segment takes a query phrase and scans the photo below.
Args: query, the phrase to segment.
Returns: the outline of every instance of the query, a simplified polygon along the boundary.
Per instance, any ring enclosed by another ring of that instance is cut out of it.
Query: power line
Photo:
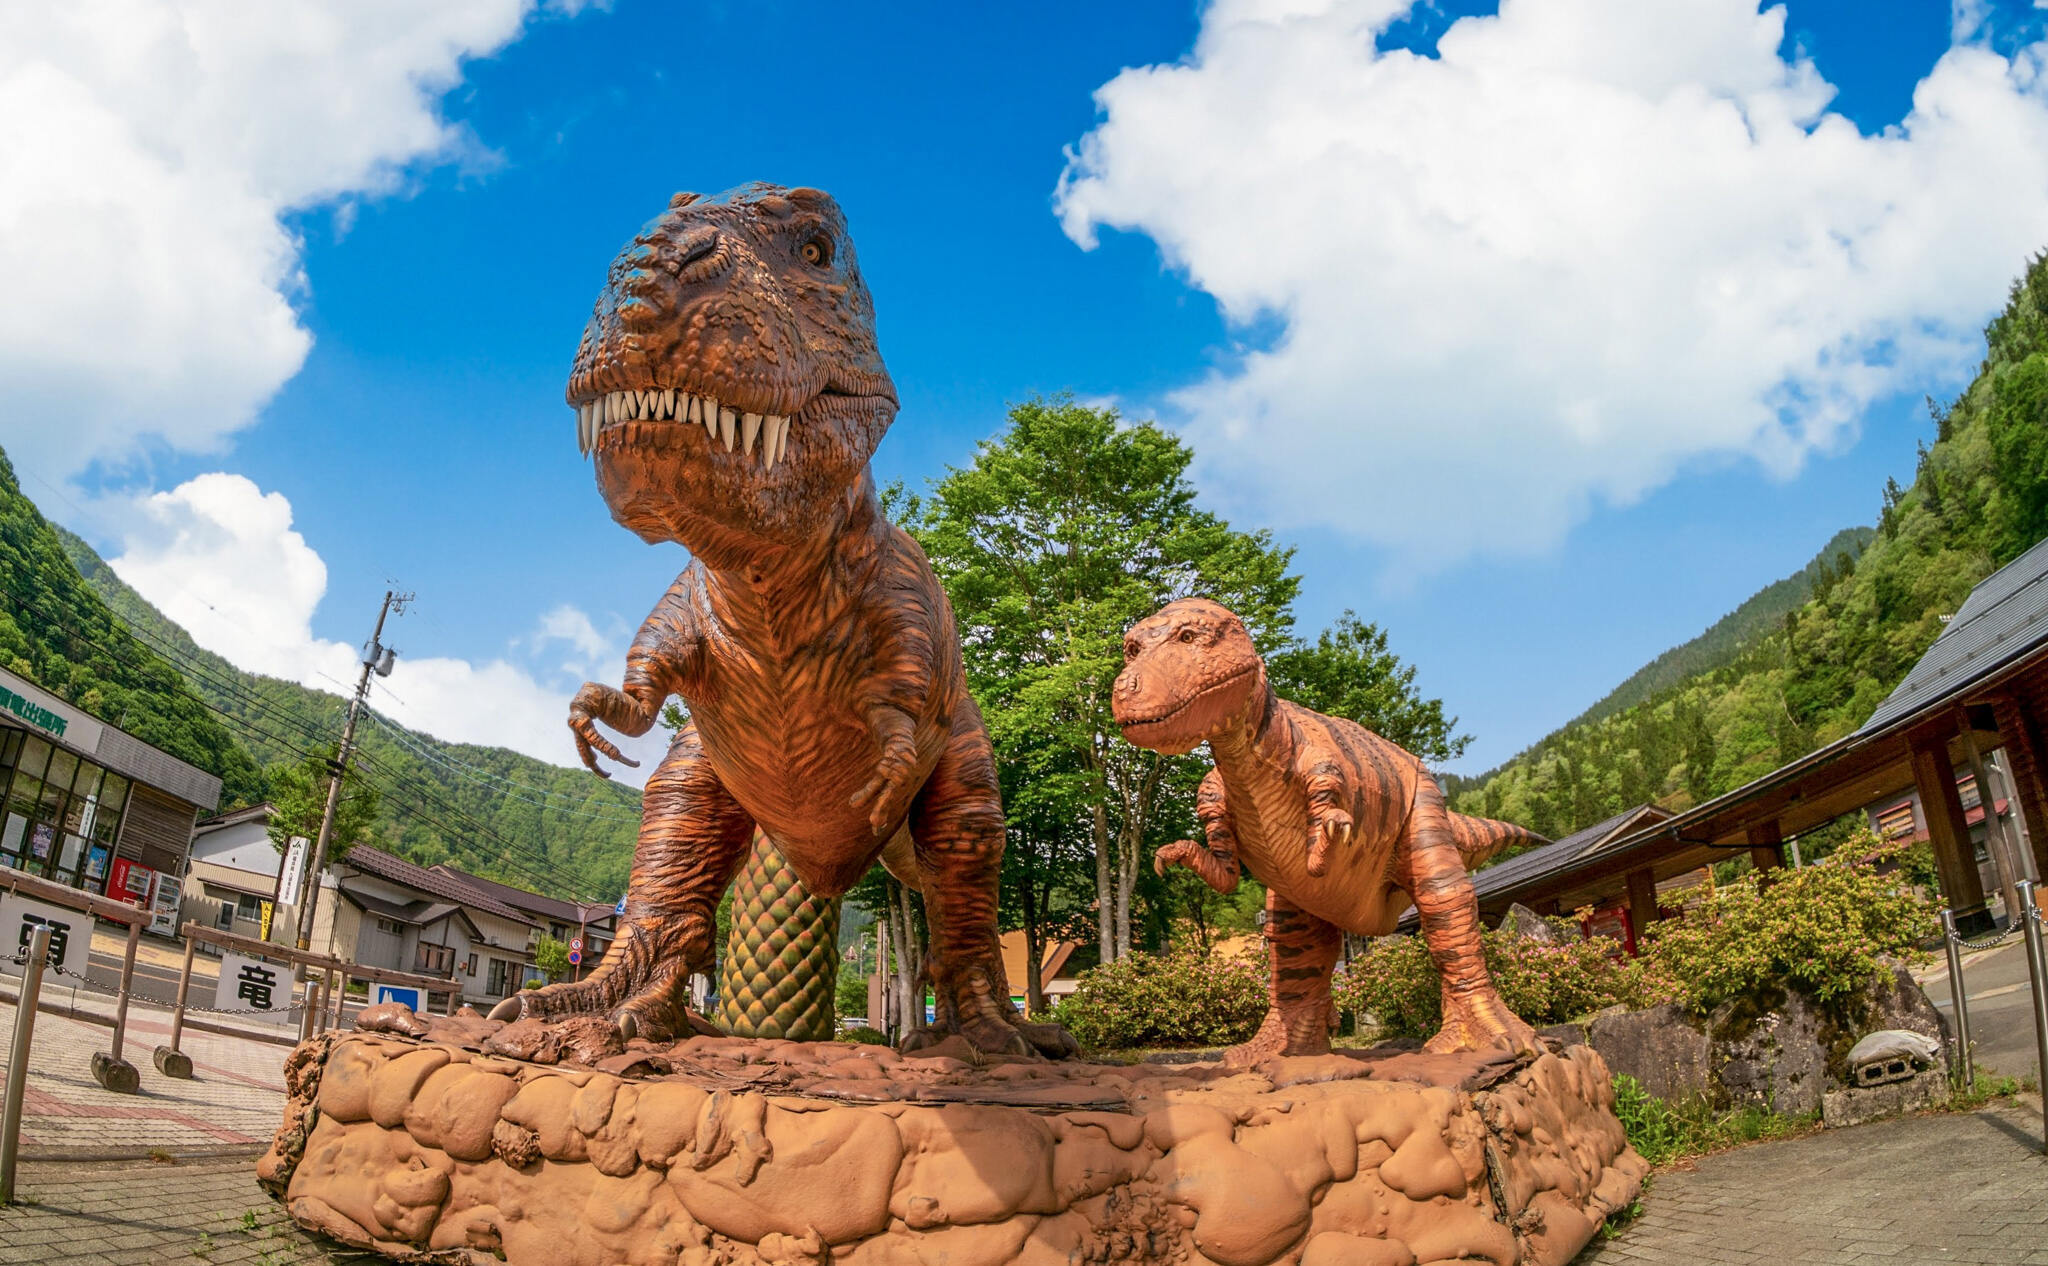
[[[559,792],[521,782],[460,760],[448,753],[435,751],[422,744],[401,726],[373,709],[369,715],[403,746],[422,759],[444,766],[450,774],[496,789],[500,787],[531,791],[546,799],[538,800],[501,790],[497,793],[506,799],[537,806],[559,815],[623,822],[640,820],[641,814],[622,805],[614,809],[593,810],[558,807],[548,801],[555,799],[574,799],[573,793]]]

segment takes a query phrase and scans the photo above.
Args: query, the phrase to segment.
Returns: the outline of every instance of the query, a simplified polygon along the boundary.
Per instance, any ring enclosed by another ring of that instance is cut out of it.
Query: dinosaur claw
[[[637,1018],[631,1011],[624,1011],[615,1017],[614,1022],[622,1041],[630,1042],[638,1035],[639,1027]]]
[[[492,1008],[487,1018],[494,1021],[509,1022],[522,1018],[524,1005],[523,996],[517,994],[506,998]]]

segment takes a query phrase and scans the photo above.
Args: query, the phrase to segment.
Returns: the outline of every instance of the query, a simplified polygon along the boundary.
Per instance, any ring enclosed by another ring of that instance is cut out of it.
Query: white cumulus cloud
[[[327,568],[319,555],[294,528],[289,499],[236,474],[209,473],[134,502],[120,553],[108,561],[119,577],[189,632],[197,643],[242,667],[332,693],[347,694],[359,670],[359,647],[315,637],[311,619],[326,590]],[[445,740],[506,747],[555,764],[574,765],[577,758],[565,723],[569,698],[584,678],[615,681],[622,670],[627,635],[608,639],[585,612],[563,604],[540,616],[532,635],[489,662],[403,654],[408,638],[403,616],[388,623],[383,641],[402,649],[395,671],[372,695],[374,706],[395,721]],[[658,729],[644,740],[621,744],[642,766],[615,770],[622,780],[639,784],[665,749],[665,734]],[[569,662],[551,665],[522,662],[510,653],[523,645],[534,651],[564,641],[575,654]]]
[[[285,219],[292,211],[395,190],[415,167],[475,149],[438,111],[467,59],[491,54],[519,34],[528,0],[66,0],[0,6],[0,333],[0,442],[29,468],[61,480],[97,460],[125,461],[150,444],[207,452],[248,423],[303,362],[311,341],[293,306],[304,290],[299,245]]]
[[[1169,262],[1247,333],[1228,361],[1168,399],[1204,465],[1207,485],[1277,523],[1325,525],[1364,540],[1446,556],[1545,548],[1598,503],[1625,504],[1698,464],[1749,458],[1780,477],[1853,440],[1861,411],[1892,392],[1960,380],[1981,353],[1981,325],[2048,233],[2048,65],[2042,44],[2001,56],[1959,17],[1957,42],[1919,82],[1907,118],[1872,137],[1826,107],[1834,92],[1808,60],[1783,55],[1784,11],[1735,0],[1504,0],[1498,15],[1455,22],[1433,58],[1375,48],[1376,35],[1411,6],[1396,0],[1217,0],[1205,12],[1195,48],[1182,62],[1125,70],[1096,93],[1102,120],[1070,156],[1055,202],[1067,234],[1088,248],[1101,227],[1149,234]]]

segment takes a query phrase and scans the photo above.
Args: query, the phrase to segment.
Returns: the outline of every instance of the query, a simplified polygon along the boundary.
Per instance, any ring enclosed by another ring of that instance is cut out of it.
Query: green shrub
[[[1534,1026],[1574,1020],[1611,1005],[1641,1007],[1679,997],[1679,987],[1647,962],[1616,957],[1613,942],[1599,941],[1547,945],[1503,931],[1484,931],[1481,940],[1487,966],[1510,1009]],[[1385,1036],[1430,1037],[1441,1024],[1439,975],[1421,936],[1384,940],[1339,971],[1333,986],[1339,1006],[1378,1021]]]
[[[838,1040],[855,1044],[889,1045],[889,1041],[886,1034],[880,1030],[869,1026],[855,1026],[844,1030],[839,1035]]]
[[[1668,977],[1684,983],[1687,1005],[1702,1013],[1730,1000],[1757,997],[1775,989],[1794,988],[1825,1004],[1867,986],[1888,956],[1915,961],[1924,956],[1919,944],[1936,933],[1936,915],[1910,887],[1910,870],[1883,871],[1903,850],[1876,850],[1876,837],[1864,834],[1824,861],[1795,870],[1780,868],[1710,888],[1688,903],[1682,918],[1661,921],[1648,929],[1645,957]]]
[[[1267,971],[1263,950],[1227,958],[1203,953],[1193,945],[1177,945],[1161,956],[1138,952],[1081,974],[1076,991],[1056,1006],[1051,1017],[1086,1047],[1101,1050],[1147,1047],[1216,1046],[1249,1039],[1264,1016],[1267,1004]]]

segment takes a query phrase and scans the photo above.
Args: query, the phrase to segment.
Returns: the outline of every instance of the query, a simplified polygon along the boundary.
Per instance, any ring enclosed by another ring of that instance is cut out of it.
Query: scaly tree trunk
[[[735,1036],[825,1041],[835,1037],[835,996],[840,899],[819,897],[807,890],[772,841],[757,831],[752,852],[734,883],[729,934],[720,966],[719,1026]]]

